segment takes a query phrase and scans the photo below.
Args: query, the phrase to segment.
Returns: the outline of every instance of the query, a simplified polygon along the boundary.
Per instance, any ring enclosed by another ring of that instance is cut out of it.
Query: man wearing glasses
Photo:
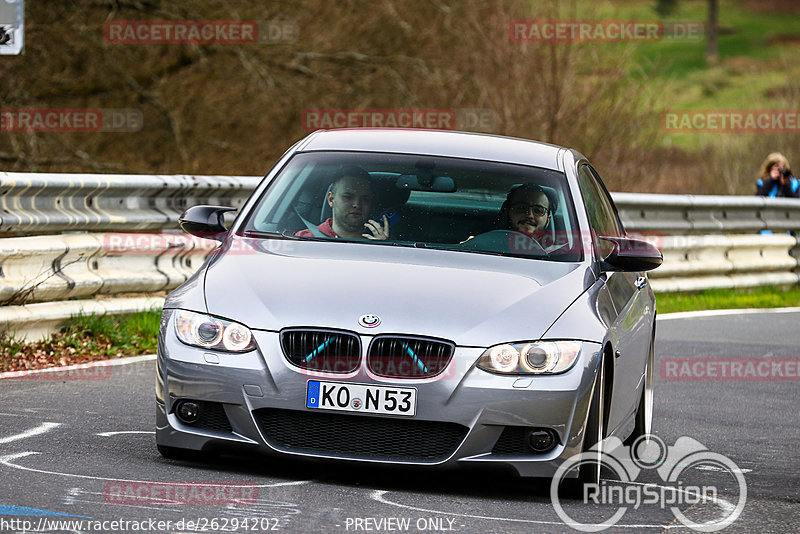
[[[542,188],[535,184],[525,184],[514,187],[510,190],[501,208],[501,219],[505,222],[507,229],[523,233],[535,239],[544,246],[549,233],[546,229],[550,223],[552,214],[550,198]]]

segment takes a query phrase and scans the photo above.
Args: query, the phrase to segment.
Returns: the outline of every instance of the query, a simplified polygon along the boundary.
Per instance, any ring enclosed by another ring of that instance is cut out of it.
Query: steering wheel
[[[547,255],[547,251],[533,238],[523,233],[510,230],[493,230],[478,235],[462,243],[461,246],[467,249],[484,250],[500,252],[508,252],[523,255]]]

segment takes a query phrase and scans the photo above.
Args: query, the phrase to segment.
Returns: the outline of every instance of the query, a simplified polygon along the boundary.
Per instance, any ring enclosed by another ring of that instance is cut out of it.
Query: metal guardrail
[[[20,237],[0,239],[0,273],[2,280],[0,287],[0,306],[80,298],[90,298],[127,293],[151,293],[173,289],[188,279],[219,243],[179,233],[143,234],[121,233],[88,233],[50,236]]]
[[[0,173],[0,236],[32,235],[70,231],[94,232],[101,231],[157,231],[176,228],[179,215],[188,207],[200,204],[211,204],[241,207],[262,177],[182,175],[140,175]]]
[[[202,203],[241,207],[262,178],[258,177],[103,175],[0,173],[0,332],[12,330],[24,336],[40,335],[70,316],[82,312],[125,313],[160,305],[161,299],[124,297],[127,293],[157,294],[178,286],[194,272],[217,243],[187,236],[175,231],[179,215],[188,207]],[[796,238],[786,232],[800,233],[800,201],[757,197],[670,195],[612,193],[627,230],[647,235],[664,253],[664,265],[649,274],[655,291],[681,291],[717,287],[724,288],[794,284],[800,281],[797,271],[800,248]],[[773,230],[773,235],[759,235],[761,230]]]
[[[158,234],[140,233],[81,233],[47,236],[0,238],[0,333],[9,332],[17,337],[31,339],[41,337],[54,331],[67,319],[77,314],[100,313],[119,314],[161,308],[164,298],[158,294],[173,289],[188,279],[217,245],[215,241],[205,240],[175,232]],[[124,297],[129,293],[149,295],[145,297]]]
[[[0,173],[0,236],[32,235],[70,231],[155,231],[175,229],[178,217],[187,207],[200,204],[216,204],[240,208],[262,178],[257,176],[137,175],[10,173]],[[778,199],[750,196],[713,196],[612,193],[626,228],[638,232],[657,232],[662,234],[755,232],[764,229],[776,231],[800,231],[800,202],[792,199]]]
[[[800,275],[796,271],[799,262],[791,253],[798,248],[798,241],[794,236],[786,234],[763,235],[755,234],[737,234],[733,235],[693,235],[650,237],[662,252],[665,261],[659,268],[648,273],[654,290],[662,292],[671,291],[686,291],[715,288],[740,288],[764,285],[793,285],[800,282]]]
[[[766,230],[777,232],[800,232],[800,201],[793,199],[746,196],[718,196],[611,193],[626,229],[642,233],[683,234],[745,233]]]
[[[32,340],[44,338],[54,332],[67,320],[71,317],[82,314],[111,315],[136,313],[141,311],[160,310],[164,303],[164,297],[120,297],[108,299],[90,299],[35,303],[18,306],[6,306],[0,307],[0,334],[6,334],[20,340]]]

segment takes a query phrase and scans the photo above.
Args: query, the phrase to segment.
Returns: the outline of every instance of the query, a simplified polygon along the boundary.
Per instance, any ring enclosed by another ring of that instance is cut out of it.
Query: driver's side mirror
[[[633,272],[648,271],[656,268],[662,264],[663,256],[657,248],[648,242],[624,237],[600,237],[598,238],[614,245],[611,251],[601,263],[601,268],[605,271],[616,271]]]
[[[227,232],[227,228],[225,227],[223,217],[226,212],[236,211],[236,208],[222,206],[200,205],[187,209],[180,217],[178,222],[181,229],[190,234],[201,238],[221,241]]]

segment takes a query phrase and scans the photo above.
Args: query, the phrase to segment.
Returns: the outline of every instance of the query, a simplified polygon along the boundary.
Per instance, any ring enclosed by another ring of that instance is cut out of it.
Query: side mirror
[[[201,205],[188,208],[180,217],[178,223],[182,230],[194,236],[206,239],[214,239],[220,242],[227,231],[223,221],[223,215],[227,212],[236,211],[236,208],[222,206]]]
[[[601,268],[606,271],[620,271],[631,272],[648,271],[656,268],[662,264],[663,257],[660,251],[654,246],[644,241],[623,237],[599,237],[603,240],[613,244],[613,249],[601,263]]]

